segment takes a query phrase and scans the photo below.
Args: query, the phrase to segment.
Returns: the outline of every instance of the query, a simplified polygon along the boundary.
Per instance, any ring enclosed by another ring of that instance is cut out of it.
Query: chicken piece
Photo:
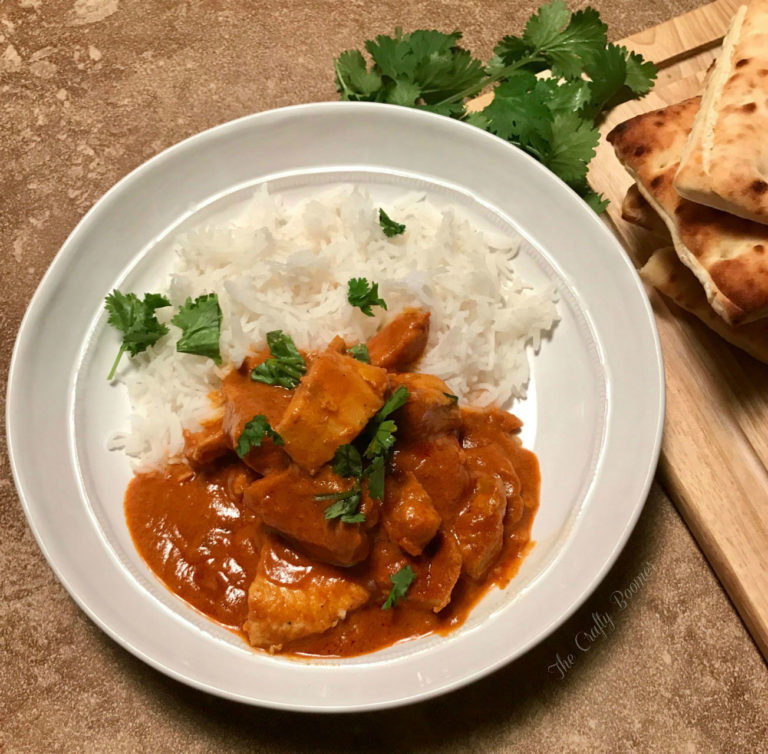
[[[519,476],[515,470],[515,465],[522,449],[518,433],[523,423],[515,416],[496,408],[488,409],[461,409],[462,419],[461,436],[468,465],[476,474],[487,473],[499,476],[504,482],[507,500],[506,525],[516,524],[522,516],[524,507]]]
[[[503,543],[505,514],[507,506],[507,498],[503,481],[499,476],[481,473],[478,477],[465,505],[453,524],[453,531],[457,538],[462,556],[464,572],[473,579],[479,579],[483,577],[499,555]]]
[[[453,589],[461,574],[462,564],[462,556],[456,537],[449,531],[441,530],[419,557],[408,557],[389,536],[384,529],[379,529],[370,558],[370,570],[371,588],[375,590],[377,599],[384,601],[392,588],[390,576],[409,564],[413,570],[415,577],[407,593],[406,601],[408,605],[437,613],[449,604]]]
[[[399,373],[389,375],[390,386],[393,391],[400,386],[405,386],[409,392],[408,400],[393,416],[398,426],[398,441],[427,440],[432,437],[457,431],[461,424],[461,414],[456,400],[451,397],[451,392],[447,384],[439,378],[429,374],[413,373]]]
[[[371,364],[391,370],[401,370],[417,360],[422,354],[427,343],[429,332],[430,313],[418,308],[408,307],[401,311],[376,334],[367,341]]]
[[[523,425],[520,419],[514,415],[494,407],[480,409],[463,407],[460,412],[461,418],[460,434],[463,448],[482,447],[499,441],[500,436],[513,436],[517,434]],[[512,440],[519,444],[519,439]]]
[[[279,532],[308,556],[333,565],[350,566],[364,559],[369,553],[369,541],[363,527],[358,524],[345,524],[338,519],[328,520],[324,517],[325,509],[332,504],[331,500],[315,500],[316,496],[344,491],[351,488],[353,482],[337,476],[327,467],[314,477],[293,463],[289,468],[271,474],[254,482],[246,488],[244,495],[245,503],[254,510],[266,526]]]
[[[231,447],[227,436],[223,429],[222,419],[218,418],[210,422],[204,423],[202,429],[197,432],[184,431],[185,444],[184,449],[184,456],[194,468],[200,468],[210,464],[230,451]]]
[[[366,364],[329,348],[314,359],[291,400],[280,423],[275,428],[284,440],[286,451],[293,460],[309,472],[314,473],[324,464],[332,459],[338,447],[354,439],[383,404],[383,396],[387,386],[386,370]]]
[[[243,627],[251,644],[273,652],[278,651],[287,643],[300,638],[325,632],[344,619],[348,613],[362,606],[369,599],[368,591],[347,577],[340,570],[310,561],[283,544],[270,538],[262,549],[255,577],[248,590],[248,615]]]
[[[224,399],[223,431],[231,448],[235,449],[246,424],[259,414],[264,415],[273,428],[280,422],[294,392],[281,387],[268,385],[251,380],[250,371],[267,359],[270,355],[267,350],[255,355],[247,357],[240,370],[233,370],[223,378],[221,389]],[[243,458],[243,462],[262,475],[285,468],[289,465],[290,459],[284,450],[267,437],[262,441],[261,446],[252,448]]]
[[[391,539],[397,542],[401,549],[413,556],[418,556],[437,533],[441,522],[440,516],[433,505],[428,495],[413,473],[407,471],[402,480],[390,479],[386,485],[385,496],[384,524]]]
[[[470,477],[466,469],[465,454],[456,437],[452,435],[443,435],[426,442],[408,443],[396,446],[392,461],[393,468],[402,473],[412,472],[429,496],[432,503],[444,523],[450,524],[461,508],[464,491],[470,481]]]

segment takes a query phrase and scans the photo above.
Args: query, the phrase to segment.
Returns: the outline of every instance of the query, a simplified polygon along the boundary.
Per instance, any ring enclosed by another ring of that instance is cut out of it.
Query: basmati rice
[[[115,433],[109,447],[125,449],[137,470],[160,468],[183,452],[183,429],[195,430],[218,410],[208,398],[229,368],[240,365],[248,350],[264,346],[266,332],[279,328],[291,335],[300,349],[322,348],[337,333],[350,343],[362,342],[405,306],[422,306],[431,312],[430,337],[418,370],[440,376],[461,399],[481,406],[492,402],[502,406],[524,396],[529,376],[527,345],[537,352],[542,338],[557,322],[555,286],[532,287],[516,276],[512,263],[521,242],[517,238],[479,232],[457,208],[443,210],[420,195],[408,194],[384,207],[393,219],[406,224],[405,234],[388,239],[379,228],[376,206],[365,190],[349,186],[324,191],[311,200],[290,204],[263,188],[234,216],[200,225],[175,239],[176,262],[166,292],[174,307],[158,310],[158,317],[166,323],[186,298],[217,292],[223,316],[220,343],[223,365],[219,368],[208,358],[175,352],[180,331],[175,327],[152,348],[121,365],[117,379],[126,385],[132,409],[129,432]],[[353,276],[376,281],[389,309],[370,318],[346,301],[347,281]]]

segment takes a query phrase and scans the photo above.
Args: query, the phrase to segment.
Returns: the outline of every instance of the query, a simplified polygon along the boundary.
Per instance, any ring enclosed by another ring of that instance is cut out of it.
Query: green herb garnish
[[[245,426],[238,440],[238,444],[236,450],[237,455],[242,458],[254,447],[260,447],[262,442],[265,437],[271,438],[276,445],[284,445],[283,438],[276,432],[271,427],[265,415],[260,414],[253,417]]]
[[[126,351],[133,357],[155,343],[169,331],[167,325],[160,323],[154,313],[156,309],[170,306],[169,300],[160,294],[147,293],[141,301],[134,293],[124,294],[116,289],[105,298],[105,307],[108,313],[108,323],[124,334],[122,342],[107,379],[112,380],[122,356]]]
[[[385,455],[379,455],[374,457],[369,465],[365,468],[364,473],[368,480],[368,491],[372,499],[377,500],[383,500],[385,492]]]
[[[354,486],[349,490],[336,493],[323,494],[315,496],[315,500],[333,500],[333,504],[326,508],[324,512],[324,516],[326,520],[330,520],[338,518],[344,523],[352,524],[357,523],[361,523],[365,521],[365,515],[359,511],[359,506],[361,498],[361,490],[359,482],[356,482]]]
[[[443,395],[451,400],[454,404],[458,404],[459,399],[456,395],[445,392],[443,392]]]
[[[353,346],[347,350],[347,353],[354,358],[364,363],[370,363],[370,357],[368,347],[364,342]]]
[[[379,423],[375,429],[374,435],[364,453],[366,459],[372,459],[378,456],[383,456],[389,453],[393,446],[395,441],[395,433],[397,430],[397,426],[395,422],[391,420],[387,420]]]
[[[392,220],[383,209],[379,208],[378,216],[379,220],[379,224],[382,230],[387,237],[393,237],[404,233],[406,228],[405,224],[398,223]]]
[[[372,282],[370,286],[366,278],[353,278],[348,281],[347,301],[352,305],[359,308],[366,316],[373,317],[372,306],[379,306],[386,310],[387,308],[385,301],[378,296],[378,283]]]
[[[422,30],[404,34],[399,28],[393,36],[379,36],[364,43],[371,60],[370,66],[359,50],[344,51],[334,62],[337,91],[343,100],[384,102],[423,109],[471,123],[515,144],[544,164],[576,191],[599,213],[608,203],[588,186],[587,169],[599,140],[597,125],[606,111],[627,100],[642,97],[652,88],[657,68],[639,55],[607,41],[607,28],[596,9],[588,8],[571,13],[563,0],[556,0],[542,6],[528,21],[521,36],[505,36],[494,48],[494,55],[486,65],[458,45],[461,34]],[[469,112],[468,101],[493,84],[494,100],[481,112]]]
[[[415,579],[416,575],[410,565],[406,565],[393,574],[389,576],[392,586],[389,594],[381,609],[386,610],[390,609],[396,605],[399,601],[405,599],[408,591],[412,583]]]
[[[281,330],[277,330],[268,332],[266,338],[272,356],[252,370],[250,376],[252,380],[289,389],[295,388],[306,371],[306,362],[297,349],[291,337],[287,335]]]
[[[362,474],[362,461],[360,453],[353,445],[346,444],[338,447],[332,461],[332,468],[334,473],[342,477],[355,477],[359,478]]]
[[[407,388],[401,385],[395,390],[374,418],[374,421],[380,422],[387,418],[392,413],[403,406],[407,401],[410,394]]]
[[[221,359],[219,343],[220,338],[221,312],[216,293],[198,296],[194,301],[188,297],[185,303],[170,321],[182,330],[182,335],[176,346],[177,351],[211,358],[217,364],[221,364]]]

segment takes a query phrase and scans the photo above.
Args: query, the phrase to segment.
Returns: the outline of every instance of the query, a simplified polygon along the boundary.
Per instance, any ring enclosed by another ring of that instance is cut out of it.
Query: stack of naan
[[[618,157],[636,182],[623,201],[623,218],[654,231],[666,225],[672,240],[653,254],[640,273],[646,281],[737,346],[768,364],[768,0],[754,0],[738,10],[724,41],[722,52],[707,78],[702,95],[656,111],[637,116],[617,126],[607,137]]]

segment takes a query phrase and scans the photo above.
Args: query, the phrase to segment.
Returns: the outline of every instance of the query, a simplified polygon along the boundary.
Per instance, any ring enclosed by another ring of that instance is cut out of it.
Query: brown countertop
[[[768,751],[768,669],[678,514],[656,484],[637,528],[615,567],[587,604],[553,636],[520,660],[468,688],[410,708],[351,716],[301,716],[237,705],[194,691],[152,670],[111,641],[85,617],[52,575],[27,527],[12,483],[4,440],[0,462],[0,751],[301,751],[318,750],[583,751]],[[14,337],[27,303],[52,257],[87,208],[119,178],[157,152],[192,133],[245,114],[292,103],[334,99],[332,57],[394,27],[462,29],[465,46],[485,59],[496,38],[518,30],[539,3],[465,0],[279,2],[275,0],[6,0],[0,7],[0,154],[3,168],[0,207],[0,278],[4,283],[0,319],[3,392]],[[611,37],[617,39],[697,6],[697,0],[597,0]],[[604,628],[591,643],[583,639],[596,625]]]

